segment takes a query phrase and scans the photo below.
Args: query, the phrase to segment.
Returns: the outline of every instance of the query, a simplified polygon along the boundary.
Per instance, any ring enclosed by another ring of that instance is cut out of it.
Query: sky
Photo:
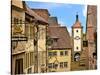
[[[75,23],[76,19],[76,15],[78,12],[80,22],[81,22],[82,27],[83,25],[83,30],[85,33],[86,25],[86,18],[87,6],[85,5],[76,4],[72,4],[64,3],[66,4],[62,3],[58,3],[44,2],[40,2],[26,1],[26,3],[30,8],[34,8],[37,9],[35,8],[40,9],[48,9],[49,12],[51,16],[57,17],[59,25],[60,23],[62,27],[63,26],[66,26],[68,30],[70,33],[71,35],[71,26]]]

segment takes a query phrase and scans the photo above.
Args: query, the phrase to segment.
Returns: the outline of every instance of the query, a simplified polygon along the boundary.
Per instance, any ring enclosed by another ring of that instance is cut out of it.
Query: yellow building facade
[[[71,67],[70,68],[71,60],[71,49],[65,49],[63,50],[49,50],[48,53],[48,71],[51,72],[61,72],[70,71]]]
[[[49,39],[48,44],[49,42],[48,51],[48,72],[61,72],[70,71],[71,69],[71,49],[72,51],[70,37],[66,27],[56,26],[52,26],[54,27],[51,26],[49,27],[48,28],[48,33]]]

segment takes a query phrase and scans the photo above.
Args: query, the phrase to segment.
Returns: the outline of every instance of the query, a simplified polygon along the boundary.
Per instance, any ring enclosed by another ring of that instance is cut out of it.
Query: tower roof
[[[74,25],[73,24],[72,28],[82,28],[81,24],[78,17],[78,13],[76,16],[76,21]]]

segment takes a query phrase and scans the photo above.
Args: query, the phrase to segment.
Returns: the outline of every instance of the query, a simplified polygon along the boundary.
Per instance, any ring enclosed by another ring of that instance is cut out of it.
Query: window
[[[65,55],[64,56],[68,55],[68,51],[61,51],[60,54],[61,56]]]
[[[53,68],[55,68],[55,64],[53,62],[52,64]]]
[[[56,50],[54,53],[53,51],[53,56],[56,56],[57,54]]]
[[[53,46],[57,46],[57,41],[58,39],[57,38],[53,38]]]
[[[68,67],[68,63],[66,62],[64,62],[64,67]]]
[[[17,24],[18,24],[18,19],[16,18],[14,18],[14,23]]]
[[[58,65],[58,64],[53,63],[49,63],[48,66],[48,68],[52,68],[57,69]]]
[[[48,56],[52,56],[52,52],[50,52],[49,51]]]
[[[94,59],[97,59],[97,53],[96,52],[92,52],[94,53],[92,54]]]
[[[88,47],[88,41],[83,41],[83,47]]]
[[[63,68],[63,62],[60,62],[60,68]]]
[[[56,38],[54,38],[54,42],[57,42],[58,39]]]
[[[75,31],[78,32],[78,30]]]
[[[48,56],[57,56],[57,52],[56,51],[54,52],[50,52],[49,51]]]
[[[54,63],[51,64],[53,64],[53,68],[55,68],[56,69],[58,65]]]
[[[78,50],[78,47],[75,48]]]
[[[68,55],[68,51],[65,51],[65,55]]]
[[[22,24],[22,19],[18,20],[20,21],[20,24]]]
[[[55,64],[55,69],[57,69],[58,65],[59,64]]]
[[[48,36],[46,41],[48,46],[51,46],[53,43],[53,39]]]
[[[64,68],[68,67],[68,62],[60,62],[60,68]]]
[[[48,66],[48,68],[52,68],[52,63],[49,63]]]
[[[21,59],[16,59],[15,62],[15,74],[22,74],[23,72],[23,58],[19,58]]]
[[[63,51],[62,52],[61,50],[60,55],[63,56]]]

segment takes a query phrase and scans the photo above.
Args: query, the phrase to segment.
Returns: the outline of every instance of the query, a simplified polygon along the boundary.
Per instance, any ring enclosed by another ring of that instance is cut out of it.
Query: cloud
[[[86,17],[87,13],[87,6],[86,4],[83,8],[83,16]]]

